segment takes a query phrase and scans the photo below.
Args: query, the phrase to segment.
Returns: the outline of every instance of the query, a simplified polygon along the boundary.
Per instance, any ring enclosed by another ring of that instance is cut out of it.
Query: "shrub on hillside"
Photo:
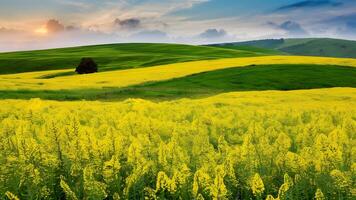
[[[76,69],[75,71],[79,74],[85,74],[98,72],[98,68],[96,63],[95,62],[92,58],[82,58],[80,63]]]

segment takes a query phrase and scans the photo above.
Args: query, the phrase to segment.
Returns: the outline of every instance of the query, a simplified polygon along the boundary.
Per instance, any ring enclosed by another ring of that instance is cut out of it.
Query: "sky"
[[[191,44],[201,44],[275,38],[318,37],[329,37],[356,40],[356,0],[0,0],[0,51],[12,51],[98,44],[109,43],[148,42],[182,43]]]

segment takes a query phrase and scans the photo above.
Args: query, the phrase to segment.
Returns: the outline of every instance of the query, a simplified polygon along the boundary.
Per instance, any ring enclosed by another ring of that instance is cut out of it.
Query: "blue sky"
[[[186,9],[178,10],[175,14],[186,16],[197,19],[219,18],[239,16],[244,15],[257,14],[272,10],[279,7],[297,2],[299,1],[297,0],[241,0],[212,0],[197,5],[193,7]]]
[[[178,1],[170,0],[163,1],[159,0],[113,0],[109,1],[101,0],[45,0],[47,1],[39,0],[1,0],[0,16],[8,18],[13,17],[22,17],[28,14],[36,16],[43,15],[70,15],[76,12],[80,12],[85,7],[90,10],[100,9],[104,8],[108,5],[120,5],[125,4],[129,7],[133,7],[142,5],[157,4],[167,5],[168,4],[177,5],[177,9],[168,14],[196,17],[199,18],[224,17],[239,16],[239,15],[263,12],[267,10],[298,2],[298,0],[221,0],[176,0]],[[183,3],[186,2],[187,6],[178,6],[179,2]],[[89,9],[91,7],[94,9]]]
[[[0,0],[0,50],[40,48],[98,43],[125,42],[151,42],[202,43],[248,40],[266,38],[295,37],[333,37],[351,39],[356,39],[356,0],[350,0],[44,0]],[[50,19],[56,20],[52,23],[48,24]]]

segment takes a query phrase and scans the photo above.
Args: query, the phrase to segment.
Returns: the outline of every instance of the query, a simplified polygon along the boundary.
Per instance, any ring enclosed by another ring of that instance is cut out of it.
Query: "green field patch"
[[[356,87],[356,69],[351,67],[335,66],[309,65],[261,65],[257,66],[250,66],[242,68],[231,68],[201,73],[181,78],[173,79],[166,81],[147,83],[126,88],[126,93],[131,94],[135,94],[138,96],[150,96],[150,94],[155,93],[160,97],[170,97],[174,98],[178,96],[183,97],[203,96],[235,91],[250,91],[273,90],[290,90],[309,89],[339,87]]]
[[[247,46],[241,45],[227,45],[221,44],[223,45],[214,45],[215,47],[219,47],[227,49],[239,50],[246,51],[250,51],[267,55],[287,55],[287,53],[280,51],[276,49],[251,46],[245,45]]]

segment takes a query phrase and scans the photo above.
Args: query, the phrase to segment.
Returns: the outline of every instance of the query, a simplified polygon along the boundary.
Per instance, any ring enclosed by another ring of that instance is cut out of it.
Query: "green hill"
[[[246,45],[242,46],[238,45],[225,45],[221,46],[217,45],[213,45],[213,46],[218,47],[223,47],[225,49],[229,49],[245,51],[254,52],[263,54],[268,55],[283,55],[287,54],[287,53],[271,48],[266,48],[254,46],[250,46]],[[207,46],[212,46],[210,45],[209,45]]]
[[[345,40],[324,38],[305,38],[301,39],[274,39],[260,40],[243,42],[229,43],[211,45],[213,46],[231,49],[242,49],[248,47],[252,47],[265,49],[265,52],[271,51],[282,52],[286,54],[298,55],[313,56],[333,57],[356,58],[356,41]]]
[[[217,48],[213,47],[170,44],[147,44],[134,43],[130,44],[116,44],[89,46],[57,49],[4,53],[0,53],[0,74],[6,74],[47,70],[68,69],[73,69],[79,64],[81,57],[92,57],[99,64],[99,71],[104,71],[126,69],[152,66],[166,64],[181,62],[222,58],[243,57],[265,55],[263,52],[256,52],[245,50],[238,50]]]
[[[23,99],[38,98],[56,100],[79,100],[83,99],[90,100],[119,100],[131,98],[141,98],[155,100],[168,100],[182,98],[190,98],[211,96],[222,93],[238,91],[287,90],[308,89],[341,87],[356,87],[356,68],[330,65],[252,65],[247,67],[239,67],[216,70],[168,80],[164,81],[151,82],[122,88],[84,89],[62,90],[55,91],[43,90],[8,90],[0,91],[0,98],[7,99]]]

